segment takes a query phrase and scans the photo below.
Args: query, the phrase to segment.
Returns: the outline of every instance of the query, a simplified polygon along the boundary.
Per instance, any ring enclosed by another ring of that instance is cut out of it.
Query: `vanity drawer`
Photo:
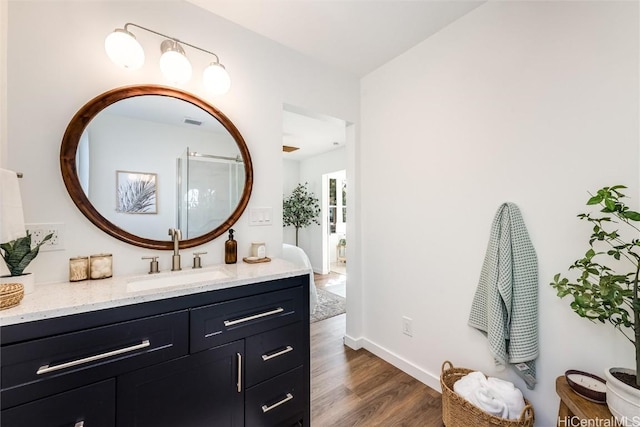
[[[188,353],[188,310],[119,323],[50,337],[2,347],[1,378],[2,388],[0,398],[3,409],[28,401],[98,381],[131,370],[165,361]]]
[[[267,379],[303,364],[304,360],[303,341],[304,330],[301,321],[281,328],[247,338],[245,346],[246,352],[246,386],[250,387]]]
[[[26,426],[43,427],[47,426],[66,427],[114,427],[116,410],[115,395],[115,378],[105,381],[58,394],[22,405],[0,412],[0,418],[3,427],[19,427]]]
[[[291,425],[296,418],[302,418],[305,408],[308,403],[304,385],[304,369],[300,367],[275,377],[258,385],[247,389],[246,393],[245,420],[247,426],[270,426]]]
[[[213,347],[251,335],[260,333],[302,320],[303,294],[302,286],[228,301],[197,308],[191,310],[191,323],[190,346],[192,353]]]

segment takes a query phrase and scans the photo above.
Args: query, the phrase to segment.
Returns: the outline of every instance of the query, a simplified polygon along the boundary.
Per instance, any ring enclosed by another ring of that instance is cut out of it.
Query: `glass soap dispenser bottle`
[[[237,261],[237,243],[233,236],[234,230],[230,228],[228,240],[225,243],[225,264],[235,264]]]

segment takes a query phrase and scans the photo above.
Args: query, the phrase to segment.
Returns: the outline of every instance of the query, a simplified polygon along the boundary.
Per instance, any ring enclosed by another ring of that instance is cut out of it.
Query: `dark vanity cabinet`
[[[6,326],[1,329],[0,423],[3,427],[26,426],[76,427],[113,426],[131,427],[270,426],[310,426],[310,379],[308,275],[304,275],[90,312]]]

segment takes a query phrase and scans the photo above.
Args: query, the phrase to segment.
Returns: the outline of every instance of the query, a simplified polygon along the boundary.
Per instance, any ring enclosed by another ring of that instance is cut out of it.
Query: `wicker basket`
[[[508,427],[532,427],[534,424],[534,413],[533,408],[525,398],[525,406],[519,418],[520,419],[507,419],[494,416],[489,414],[471,403],[458,394],[453,389],[454,383],[459,379],[472,372],[473,370],[462,368],[454,368],[450,361],[445,361],[442,366],[442,371],[440,379],[442,391],[442,419],[446,427],[487,427],[491,426]]]
[[[8,283],[0,285],[0,310],[10,308],[18,305],[22,299],[24,295],[24,288],[23,284],[19,283]]]

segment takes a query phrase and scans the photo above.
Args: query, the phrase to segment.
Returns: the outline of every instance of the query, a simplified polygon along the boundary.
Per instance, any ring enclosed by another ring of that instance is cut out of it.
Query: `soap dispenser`
[[[225,264],[235,264],[237,261],[237,242],[235,241],[233,236],[234,230],[230,228],[228,240],[225,243]]]

